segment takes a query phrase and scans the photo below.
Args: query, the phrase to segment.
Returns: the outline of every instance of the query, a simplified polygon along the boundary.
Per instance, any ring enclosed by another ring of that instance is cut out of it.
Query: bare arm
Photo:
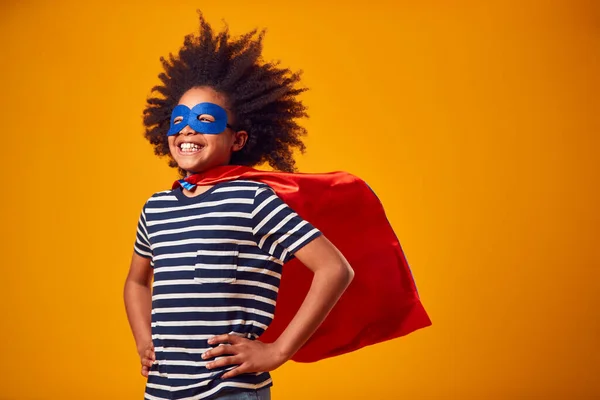
[[[129,322],[136,344],[137,349],[142,361],[142,375],[147,376],[148,370],[154,359],[154,353],[152,345],[151,328],[151,292],[152,276],[153,272],[150,264],[150,260],[141,256],[134,252],[132,258],[129,271],[124,288],[124,301]]]
[[[314,272],[312,283],[309,291],[297,313],[275,343],[286,360],[292,357],[313,334],[326,317],[353,279],[354,272],[342,254],[322,235],[298,251],[295,255],[304,265]]]
[[[344,257],[325,237],[321,236],[299,250],[295,255],[303,264],[313,271],[314,275],[310,289],[297,313],[286,328],[275,342],[271,344],[266,344],[259,341],[252,341],[233,335],[222,335],[209,340],[209,344],[230,343],[226,345],[217,347],[204,353],[202,357],[206,359],[226,354],[233,354],[233,356],[222,358],[207,365],[208,369],[233,364],[239,364],[239,366],[225,374],[222,378],[228,378],[244,373],[268,371],[275,369],[291,358],[313,334],[329,313],[353,278],[354,272]]]

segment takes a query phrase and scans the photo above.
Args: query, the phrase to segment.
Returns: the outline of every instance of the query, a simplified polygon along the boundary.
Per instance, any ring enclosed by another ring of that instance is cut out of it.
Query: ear
[[[245,131],[238,131],[234,133],[234,142],[233,142],[231,150],[234,152],[241,150],[245,145],[248,139],[248,133]]]

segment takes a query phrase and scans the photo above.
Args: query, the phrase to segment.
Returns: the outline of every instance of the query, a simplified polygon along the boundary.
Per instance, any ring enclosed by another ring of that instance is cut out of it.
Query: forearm
[[[127,315],[132,332],[139,352],[146,348],[151,341],[151,288],[147,285],[136,282],[128,279],[125,284],[124,293],[124,298]]]
[[[288,359],[292,357],[312,335],[324,320],[350,283],[353,277],[353,272],[349,265],[344,260],[340,260],[340,262],[329,268],[324,268],[315,272],[310,289],[297,313],[284,331],[274,343],[285,358]]]

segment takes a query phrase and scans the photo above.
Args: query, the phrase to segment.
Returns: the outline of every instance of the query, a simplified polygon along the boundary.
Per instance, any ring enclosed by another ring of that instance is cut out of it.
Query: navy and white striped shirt
[[[292,258],[295,252],[320,235],[319,231],[295,213],[264,183],[238,180],[218,184],[199,196],[187,198],[180,189],[156,193],[146,202],[140,217],[134,249],[137,254],[150,259],[154,272],[152,299],[152,335],[157,361],[151,369],[146,388],[145,398],[150,400],[167,399],[208,399],[224,389],[256,389],[272,385],[269,373],[247,374],[223,380],[219,377],[233,366],[209,370],[204,367],[209,361],[201,360],[201,354],[210,348],[206,339],[216,335],[231,333],[251,339],[257,339],[270,324],[273,318],[283,264]]]

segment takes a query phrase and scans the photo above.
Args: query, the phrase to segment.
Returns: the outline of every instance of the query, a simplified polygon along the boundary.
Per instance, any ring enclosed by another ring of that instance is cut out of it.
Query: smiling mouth
[[[204,147],[205,146],[194,143],[186,142],[182,142],[184,143],[181,143],[177,146],[182,154],[191,154],[196,153],[200,151],[204,148]]]

